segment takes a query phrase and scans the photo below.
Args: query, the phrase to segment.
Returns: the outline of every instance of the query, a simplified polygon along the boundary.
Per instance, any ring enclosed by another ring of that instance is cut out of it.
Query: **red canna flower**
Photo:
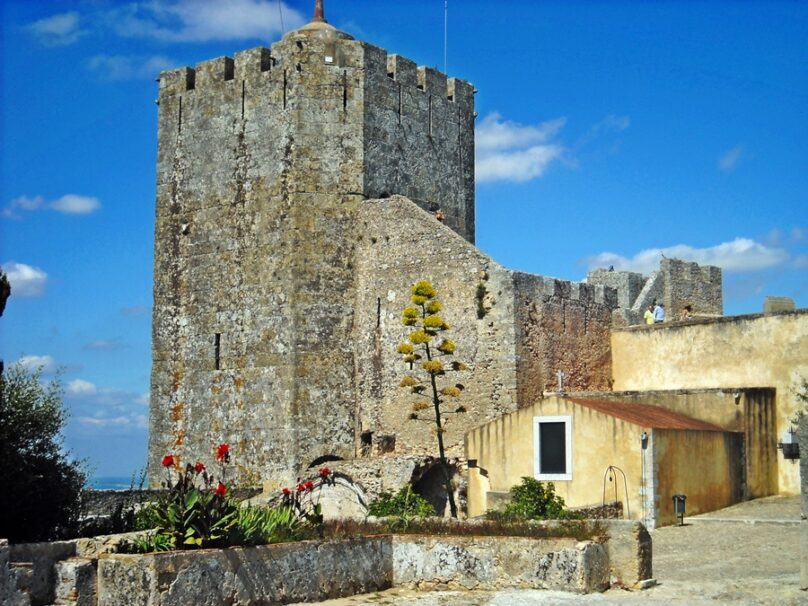
[[[308,491],[309,491],[313,490],[314,486],[313,482],[311,481],[306,481],[304,485],[305,489]]]
[[[285,496],[289,496],[291,493],[290,489],[286,487],[285,486],[282,490],[283,495]]]
[[[215,457],[217,461],[222,461],[228,459],[229,449],[229,445],[226,443],[221,443],[217,448]]]
[[[172,467],[175,465],[175,460],[173,455],[167,455],[163,457],[162,461],[162,465],[167,468]]]
[[[298,492],[302,492],[305,490],[305,486],[303,484],[299,484],[296,489]]]
[[[323,467],[319,469],[319,475],[323,477],[327,477],[330,473],[330,471],[328,467]]]
[[[199,462],[197,462],[194,467],[194,469],[197,473],[201,473],[205,471],[205,467],[203,463]]]
[[[224,497],[227,491],[227,488],[223,483],[219,482],[217,487],[213,493],[217,496]]]

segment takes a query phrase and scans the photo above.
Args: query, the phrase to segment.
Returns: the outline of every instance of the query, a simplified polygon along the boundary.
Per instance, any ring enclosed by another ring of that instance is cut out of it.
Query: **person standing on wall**
[[[646,325],[653,325],[655,321],[654,316],[653,306],[649,305],[646,310],[643,317]]]
[[[664,304],[658,303],[653,311],[654,324],[663,323],[665,319],[665,313]]]

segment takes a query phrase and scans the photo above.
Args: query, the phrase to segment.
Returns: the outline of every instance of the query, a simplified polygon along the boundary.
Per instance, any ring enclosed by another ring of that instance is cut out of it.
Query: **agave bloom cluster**
[[[396,349],[411,371],[401,379],[399,386],[408,390],[415,400],[412,404],[410,419],[415,420],[429,408],[433,408],[441,465],[443,472],[452,516],[457,518],[457,511],[443,444],[444,423],[442,406],[448,398],[457,398],[463,389],[462,383],[438,385],[439,381],[444,382],[448,372],[467,370],[462,362],[452,359],[457,347],[456,343],[442,334],[451,328],[440,313],[444,307],[438,299],[438,292],[430,282],[423,280],[414,284],[411,290],[411,303],[402,312],[402,324],[410,329],[406,341],[399,344]],[[461,406],[450,412],[461,413],[466,411],[465,407]]]

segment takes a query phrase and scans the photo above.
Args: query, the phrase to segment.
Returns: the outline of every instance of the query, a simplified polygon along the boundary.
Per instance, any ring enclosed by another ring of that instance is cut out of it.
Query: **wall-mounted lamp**
[[[674,512],[679,520],[679,527],[684,525],[683,521],[685,513],[685,507],[686,495],[679,494],[677,495],[673,495]]]
[[[783,434],[782,441],[778,445],[778,449],[781,449],[783,453],[784,459],[791,460],[796,460],[800,458],[799,444],[796,436],[796,432],[792,426]]]
[[[642,432],[641,437],[640,435],[641,441],[641,449],[646,450],[648,446],[648,436],[647,432]]]

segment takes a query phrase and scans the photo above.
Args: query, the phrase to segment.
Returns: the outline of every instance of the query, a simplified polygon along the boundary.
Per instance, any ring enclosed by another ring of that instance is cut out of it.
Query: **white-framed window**
[[[572,416],[541,416],[533,418],[534,456],[534,479],[545,481],[572,480]]]

